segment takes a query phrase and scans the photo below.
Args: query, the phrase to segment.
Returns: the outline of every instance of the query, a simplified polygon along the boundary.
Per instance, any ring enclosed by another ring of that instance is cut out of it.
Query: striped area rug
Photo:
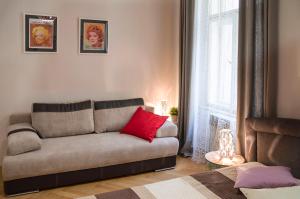
[[[103,193],[85,197],[77,198],[80,199],[221,199],[245,199],[246,197],[237,189],[233,188],[236,177],[236,167],[229,167],[216,170],[212,171],[189,176],[182,177],[150,184],[130,188],[111,192]],[[242,166],[247,167],[251,167],[256,164],[249,164],[249,163]]]

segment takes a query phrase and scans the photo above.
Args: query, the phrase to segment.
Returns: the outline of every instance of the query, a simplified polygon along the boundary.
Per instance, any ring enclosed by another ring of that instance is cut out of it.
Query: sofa
[[[175,167],[179,144],[177,137],[177,126],[167,120],[157,131],[156,137],[150,142],[134,136],[120,133],[121,129],[130,119],[138,107],[142,106],[147,110],[142,98],[135,99],[104,101],[97,101],[93,102],[89,100],[77,103],[61,104],[34,103],[31,114],[15,115],[11,117],[10,125],[8,129],[8,135],[7,154],[4,158],[2,164],[2,172],[4,184],[4,190],[7,195],[12,195],[22,193],[31,192],[63,186],[135,174],[143,172],[159,170]]]

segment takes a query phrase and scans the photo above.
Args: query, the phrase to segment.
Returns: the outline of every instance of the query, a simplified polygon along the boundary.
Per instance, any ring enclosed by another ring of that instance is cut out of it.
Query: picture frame
[[[79,52],[80,54],[87,53],[107,53],[108,51],[108,21],[103,20],[89,19],[84,19],[80,18],[79,21]]]
[[[25,52],[46,52],[53,53],[57,52],[57,20],[58,20],[57,16],[42,15],[28,14],[24,14],[24,46]]]

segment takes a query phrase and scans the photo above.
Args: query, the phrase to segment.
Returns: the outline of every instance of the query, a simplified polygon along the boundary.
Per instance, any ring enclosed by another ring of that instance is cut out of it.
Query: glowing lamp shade
[[[167,115],[167,101],[166,100],[162,100],[161,102],[160,100],[161,111],[161,115]]]
[[[235,154],[234,153],[234,147],[232,131],[229,129],[221,129],[219,133],[219,150],[218,150],[221,161],[222,159],[225,160],[227,159],[232,160]]]

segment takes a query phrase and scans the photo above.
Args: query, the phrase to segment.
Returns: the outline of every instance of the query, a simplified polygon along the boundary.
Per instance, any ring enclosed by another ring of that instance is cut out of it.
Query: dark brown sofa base
[[[31,192],[53,188],[81,183],[94,181],[117,177],[130,175],[150,171],[158,170],[166,168],[174,167],[176,164],[176,156],[172,156],[168,157],[141,161],[123,164],[91,169],[74,171],[54,174],[40,176],[20,179],[9,181],[4,182],[4,190],[7,195],[11,195],[16,194],[27,192]]]

